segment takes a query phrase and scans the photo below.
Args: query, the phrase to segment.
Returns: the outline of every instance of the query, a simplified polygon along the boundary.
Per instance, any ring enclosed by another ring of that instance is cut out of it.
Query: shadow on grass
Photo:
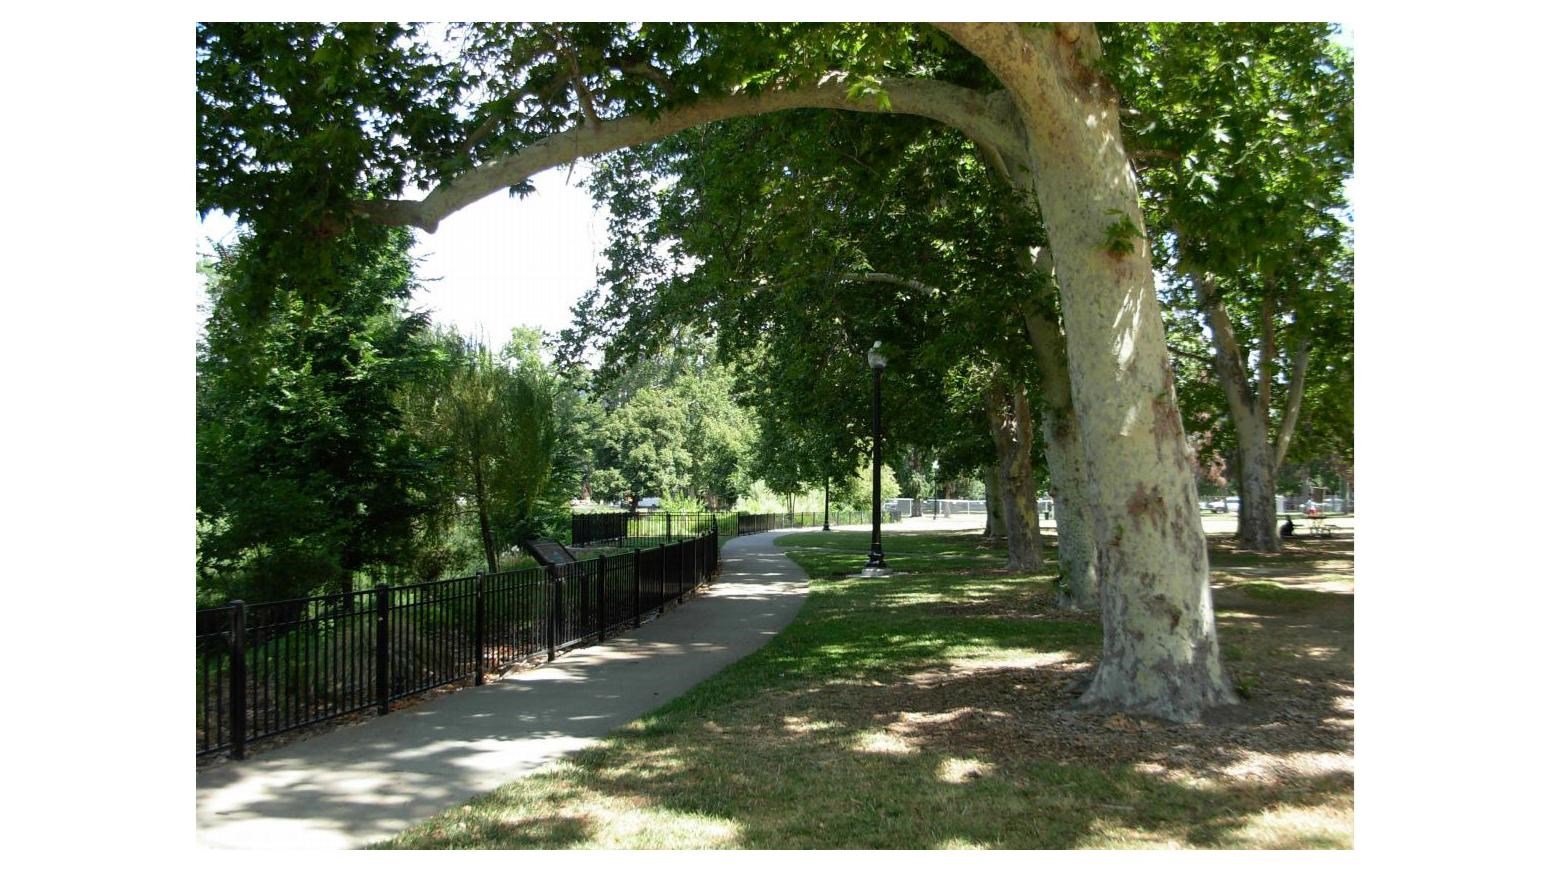
[[[1230,593],[1219,626],[1228,669],[1251,684],[1245,701],[1188,725],[1071,711],[1101,649],[1101,625],[1091,617],[1055,613],[1046,576],[979,573],[969,576],[923,570],[913,575],[817,582],[799,619],[765,648],[577,757],[497,791],[401,836],[393,846],[545,847],[940,848],[1207,847],[1348,848],[1352,807],[1352,622],[1345,626],[1346,595],[1323,607]],[[791,555],[815,578],[854,558],[854,554],[796,550]],[[585,819],[585,834],[545,827],[554,818]],[[930,533],[936,547],[957,548],[961,537]]]

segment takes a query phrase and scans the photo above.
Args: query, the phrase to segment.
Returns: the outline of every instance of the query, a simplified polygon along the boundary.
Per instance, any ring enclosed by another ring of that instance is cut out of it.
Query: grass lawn
[[[591,749],[425,822],[383,846],[402,847],[673,849],[728,848],[1349,848],[1353,829],[1353,547],[1346,542],[1296,542],[1286,553],[1269,557],[1236,552],[1226,538],[1211,538],[1221,645],[1244,701],[1189,725],[1070,710],[1101,649],[1099,619],[1054,610],[1050,571],[1032,575],[1005,572],[1003,547],[988,546],[977,533],[891,533],[884,539],[892,578],[842,579],[863,565],[870,538],[863,532],[810,532],[778,539],[813,578],[809,599],[795,621],[766,647]]]

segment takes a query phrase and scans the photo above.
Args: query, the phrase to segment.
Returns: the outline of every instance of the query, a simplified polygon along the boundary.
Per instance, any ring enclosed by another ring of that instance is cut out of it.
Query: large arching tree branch
[[[1008,97],[1002,91],[986,95],[963,87],[926,79],[884,79],[879,82],[890,106],[884,108],[872,94],[850,99],[850,82],[837,74],[812,87],[704,99],[653,118],[637,115],[580,125],[532,143],[509,155],[489,161],[437,186],[423,201],[386,200],[357,203],[356,211],[381,224],[417,227],[431,233],[449,215],[486,196],[522,182],[540,172],[574,160],[653,141],[693,127],[717,121],[801,108],[824,108],[863,112],[908,114],[930,118],[960,130],[969,137],[999,148],[1014,147],[1018,134]]]
[[[831,273],[832,278],[842,281],[894,284],[916,290],[931,296],[940,296],[942,292],[938,289],[916,280],[889,273],[875,272],[860,273],[847,272],[843,273]]]

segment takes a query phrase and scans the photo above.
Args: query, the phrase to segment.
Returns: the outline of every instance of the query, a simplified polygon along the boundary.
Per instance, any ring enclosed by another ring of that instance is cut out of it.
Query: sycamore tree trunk
[[[1000,509],[1005,515],[1005,544],[1008,557],[1005,567],[1014,571],[1035,571],[1043,567],[1042,539],[1037,534],[1037,504],[1036,483],[1033,479],[1033,460],[1025,429],[1018,429],[1024,423],[1018,419],[1011,396],[1003,381],[994,380],[985,394],[985,410],[989,419],[989,433],[994,436],[995,468],[995,488]],[[1030,505],[1024,491],[1029,489],[1033,490]],[[1026,405],[1026,395],[1022,392],[1022,404]]]
[[[1226,398],[1228,410],[1237,438],[1236,468],[1240,502],[1236,537],[1247,548],[1261,552],[1276,552],[1281,549],[1273,497],[1274,468],[1268,440],[1267,403],[1260,403],[1254,393],[1230,317],[1217,294],[1213,279],[1195,274],[1193,280],[1200,306],[1207,318],[1215,351],[1215,370]],[[1260,366],[1267,366],[1269,361],[1260,361]]]
[[[1040,384],[1043,403],[1042,430],[1055,518],[1060,575],[1057,601],[1058,607],[1075,610],[1094,610],[1100,607],[1100,587],[1092,538],[1092,506],[1086,487],[1083,456],[1072,401],[1064,336],[1054,316],[1054,288],[1046,245],[1033,260],[1028,252],[1022,252],[1024,268],[1046,280],[1043,290],[1023,307],[1024,318],[1041,379]]]
[[[999,463],[984,466],[983,474],[986,491],[986,518],[985,537],[998,538],[1006,536],[1006,526],[1001,491],[1001,475]]]
[[[1117,95],[1096,69],[1101,48],[1093,25],[1063,25],[1041,28],[996,24],[948,24],[941,27],[983,61],[1008,89],[1025,128],[1026,149],[1008,158],[1028,164],[1035,181],[1035,204],[1044,218],[1060,288],[1072,391],[1092,505],[1104,628],[1103,655],[1081,703],[1089,707],[1124,710],[1179,721],[1196,720],[1206,708],[1235,700],[1220,660],[1210,588],[1208,562],[1189,450],[1184,436],[1134,177],[1120,138]]]
[[[1254,417],[1246,421],[1249,425],[1245,433],[1239,425],[1238,436],[1250,436],[1251,440],[1242,442],[1239,447],[1239,511],[1236,537],[1246,548],[1259,552],[1272,553],[1281,549],[1274,496],[1274,469],[1268,446],[1264,442],[1262,421]]]
[[[990,388],[988,399],[990,418],[997,453],[998,489],[1005,521],[1008,555],[1007,568],[1014,571],[1037,571],[1042,569],[1042,544],[1037,513],[1036,482],[1032,467],[1031,444],[1031,418],[1024,386],[1018,385],[1009,392],[1003,383],[996,381]]]
[[[1237,438],[1236,474],[1240,490],[1240,509],[1236,538],[1248,549],[1263,552],[1278,552],[1281,548],[1274,491],[1278,468],[1288,449],[1295,426],[1304,389],[1309,345],[1303,340],[1291,364],[1292,373],[1278,434],[1271,433],[1272,394],[1278,351],[1275,340],[1275,312],[1271,285],[1263,303],[1257,385],[1255,390],[1248,366],[1233,324],[1212,277],[1193,273],[1192,278],[1201,311],[1207,319],[1215,352],[1215,370],[1227,400],[1227,407]]]

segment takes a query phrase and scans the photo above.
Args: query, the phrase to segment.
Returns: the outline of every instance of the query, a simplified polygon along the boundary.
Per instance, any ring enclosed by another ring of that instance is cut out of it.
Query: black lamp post
[[[824,518],[823,531],[831,531],[829,520],[829,479],[825,478],[824,495]]]
[[[873,443],[872,460],[872,542],[868,561],[865,568],[866,573],[884,573],[887,568],[881,544],[881,504],[880,500],[881,462],[880,406],[881,396],[881,373],[886,364],[886,357],[880,352],[881,342],[877,340],[866,356],[873,373],[873,403],[872,426]]]
[[[932,496],[936,497],[932,499],[933,505],[933,515],[932,520],[938,520],[939,517],[940,505],[939,465],[938,461],[932,461]]]

